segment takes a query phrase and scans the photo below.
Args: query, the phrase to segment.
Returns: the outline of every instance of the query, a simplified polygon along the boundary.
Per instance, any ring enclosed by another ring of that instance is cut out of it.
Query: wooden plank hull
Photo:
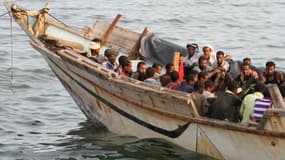
[[[49,65],[86,116],[91,120],[102,123],[106,128],[112,132],[125,135],[132,135],[141,138],[162,138],[179,145],[187,149],[211,156],[220,159],[282,159],[285,154],[285,141],[284,137],[267,136],[221,128],[198,123],[186,118],[164,115],[158,112],[142,107],[127,100],[130,96],[138,94],[130,90],[122,96],[126,98],[121,98],[124,91],[118,93],[117,88],[124,87],[119,84],[112,81],[108,82],[108,78],[101,76],[96,77],[70,63],[68,63],[57,56],[46,52],[50,52],[33,46],[42,53]],[[140,95],[140,97],[145,97],[145,95]],[[182,128],[177,125],[184,126]]]

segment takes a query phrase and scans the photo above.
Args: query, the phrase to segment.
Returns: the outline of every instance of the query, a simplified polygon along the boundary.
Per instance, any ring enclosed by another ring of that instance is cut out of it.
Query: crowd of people
[[[200,116],[205,116],[217,119],[246,124],[253,122],[259,122],[262,117],[265,110],[272,107],[272,102],[266,85],[270,83],[277,84],[283,96],[285,96],[285,88],[283,84],[284,80],[282,72],[276,71],[276,67],[274,61],[269,61],[265,64],[266,70],[258,70],[252,67],[251,59],[247,57],[243,59],[239,72],[234,77],[230,72],[230,64],[231,56],[226,54],[222,51],[214,52],[213,47],[206,45],[202,47],[202,53],[199,52],[199,46],[195,43],[188,43],[186,46],[188,52],[186,56],[180,55],[178,68],[176,71],[173,63],[165,64],[165,73],[161,73],[164,66],[155,62],[152,66],[147,67],[146,63],[142,61],[136,64],[136,71],[132,71],[132,62],[125,56],[120,56],[116,62],[119,52],[113,49],[107,49],[103,52],[106,59],[100,62],[105,67],[116,72],[120,75],[132,78],[156,86],[165,87],[174,90],[190,93],[194,103]],[[100,46],[96,45],[101,41],[95,41],[91,46],[87,56],[91,58],[98,57]],[[93,58],[98,62],[98,58]]]

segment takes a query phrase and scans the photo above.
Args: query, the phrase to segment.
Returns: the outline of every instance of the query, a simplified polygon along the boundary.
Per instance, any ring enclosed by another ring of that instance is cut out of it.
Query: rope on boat
[[[10,63],[11,67],[10,65],[10,85],[13,95],[15,95],[13,82],[14,76],[13,69],[14,71],[14,57],[13,42],[13,22],[12,24],[13,20],[13,18],[11,15],[10,20],[10,56],[11,54],[10,61],[11,59]]]
[[[69,26],[57,18],[47,12],[46,14],[47,14],[54,19],[64,25],[68,27],[69,27]]]

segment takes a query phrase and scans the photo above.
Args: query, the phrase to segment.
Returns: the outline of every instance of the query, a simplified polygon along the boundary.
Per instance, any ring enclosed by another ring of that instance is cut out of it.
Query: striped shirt
[[[266,97],[262,98],[258,98],[255,100],[254,107],[254,117],[257,123],[258,122],[259,122],[263,116],[264,112],[269,108],[271,108],[272,102],[272,100],[268,98],[264,98]]]

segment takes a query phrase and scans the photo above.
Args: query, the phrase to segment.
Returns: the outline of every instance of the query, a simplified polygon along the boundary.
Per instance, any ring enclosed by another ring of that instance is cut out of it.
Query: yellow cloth
[[[251,115],[252,117],[254,110],[254,105],[256,98],[262,98],[264,97],[262,93],[260,92],[255,92],[251,94],[249,94],[247,95],[242,102],[240,110],[241,116],[242,114],[242,119],[241,123],[243,124],[247,124],[249,122],[250,118]]]

